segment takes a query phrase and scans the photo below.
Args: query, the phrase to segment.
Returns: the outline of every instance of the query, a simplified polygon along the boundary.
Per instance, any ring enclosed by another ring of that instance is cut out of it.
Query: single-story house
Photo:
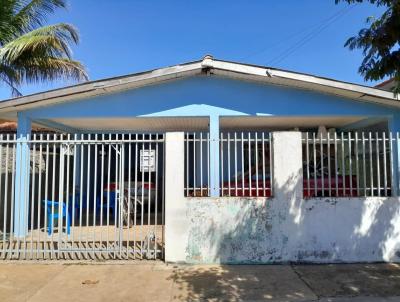
[[[162,259],[168,262],[209,263],[343,262],[400,261],[399,137],[400,125],[400,98],[379,87],[369,87],[280,69],[219,60],[207,55],[201,60],[125,76],[90,82],[0,102],[0,121],[17,122],[17,133],[0,133],[0,257],[6,259]]]

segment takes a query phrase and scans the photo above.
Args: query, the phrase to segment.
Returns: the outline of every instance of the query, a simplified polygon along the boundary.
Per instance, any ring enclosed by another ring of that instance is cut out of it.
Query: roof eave
[[[138,87],[154,84],[173,79],[197,74],[202,72],[202,68],[201,61],[188,64],[178,65],[154,70],[147,72],[124,77],[113,78],[105,80],[96,81],[45,92],[4,101],[0,103],[0,113],[5,113],[17,110],[26,110],[35,107],[40,103],[40,106],[52,105],[61,103],[72,100],[79,100],[100,95],[118,92]]]
[[[325,78],[267,67],[217,60],[207,55],[203,60],[149,71],[141,73],[120,77],[86,83],[9,100],[0,102],[0,114],[14,114],[18,111],[26,110],[41,106],[53,105],[70,101],[74,101],[101,95],[119,92],[126,90],[154,84],[173,79],[199,74],[206,70],[216,74],[227,75],[236,78],[260,81],[278,85],[286,86],[332,94],[364,102],[373,103],[400,108],[399,96],[394,97],[393,93],[379,89]]]

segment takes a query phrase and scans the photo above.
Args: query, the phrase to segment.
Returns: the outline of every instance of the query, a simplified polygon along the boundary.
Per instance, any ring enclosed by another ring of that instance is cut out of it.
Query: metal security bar
[[[270,197],[272,197],[272,144],[271,133],[259,132],[230,132],[220,134],[220,171],[221,179],[220,186],[221,196]]]
[[[197,132],[185,133],[185,197],[205,197],[210,196],[210,185],[209,187],[210,179],[210,138],[209,133]]]
[[[22,203],[25,208],[24,231],[16,235],[15,211],[17,203],[21,204],[20,200],[15,200],[16,147],[21,144],[14,135],[0,135],[0,258],[5,259],[155,259],[163,257],[164,239],[164,176],[164,136],[159,134],[35,134],[27,140],[30,152],[29,188],[23,188],[30,193]]]
[[[266,197],[272,197],[272,144],[271,133],[259,132],[227,132],[220,134],[218,141],[220,163],[218,169],[220,169],[220,196]],[[211,170],[210,165],[210,138],[208,133],[185,133],[185,196],[200,197],[206,197],[210,195],[210,188],[209,183]]]
[[[398,138],[391,133],[353,132],[341,133],[329,133],[318,135],[315,133],[303,133],[303,196],[307,198],[312,197],[348,197],[371,196],[392,196],[393,164],[393,152],[395,143],[397,147]]]

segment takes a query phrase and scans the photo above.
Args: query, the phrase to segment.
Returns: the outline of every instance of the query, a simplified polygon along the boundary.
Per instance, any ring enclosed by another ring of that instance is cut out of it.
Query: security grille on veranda
[[[3,259],[155,259],[163,257],[164,241],[164,200],[163,196],[164,172],[164,136],[160,134],[94,134],[90,135],[38,134],[32,136],[28,142],[30,154],[29,188],[19,188],[27,193],[24,201],[16,200],[16,152],[18,145],[15,135],[0,135],[0,254]]]

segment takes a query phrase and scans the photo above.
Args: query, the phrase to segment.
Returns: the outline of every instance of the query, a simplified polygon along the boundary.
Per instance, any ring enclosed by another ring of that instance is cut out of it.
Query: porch
[[[399,140],[398,135],[387,131],[387,123],[379,122],[366,128],[345,132],[338,132],[354,120],[347,117],[314,118],[222,117],[218,120],[219,135],[213,139],[212,128],[207,129],[208,118],[198,118],[194,124],[186,119],[152,119],[152,123],[161,124],[164,129],[192,129],[188,132],[177,131],[161,133],[161,128],[152,127],[159,133],[135,133],[133,128],[121,133],[93,133],[95,129],[86,129],[87,134],[33,134],[21,139],[14,135],[1,135],[0,156],[0,193],[1,199],[0,224],[2,231],[0,238],[0,255],[4,259],[164,259],[168,261],[209,262],[229,262],[222,251],[216,255],[208,249],[200,260],[191,251],[191,245],[207,245],[210,233],[224,234],[226,229],[212,230],[194,217],[207,207],[212,221],[229,209],[236,209],[235,216],[225,221],[227,230],[248,224],[248,211],[258,212],[252,224],[267,223],[273,204],[293,202],[299,207],[312,203],[320,204],[319,198],[332,198],[334,204],[351,200],[363,203],[375,200],[378,205],[384,197],[393,207],[397,192],[396,152]],[[27,160],[28,175],[17,167],[18,151],[23,158],[24,150],[28,152]],[[188,241],[194,228],[201,233],[207,230],[203,237]],[[264,229],[259,229],[259,234],[255,235],[261,243],[270,234]],[[292,207],[280,215],[288,216],[296,207]],[[240,236],[235,242],[247,242],[249,238]],[[279,258],[264,259],[263,261],[280,261]],[[254,257],[243,252],[242,257]]]

